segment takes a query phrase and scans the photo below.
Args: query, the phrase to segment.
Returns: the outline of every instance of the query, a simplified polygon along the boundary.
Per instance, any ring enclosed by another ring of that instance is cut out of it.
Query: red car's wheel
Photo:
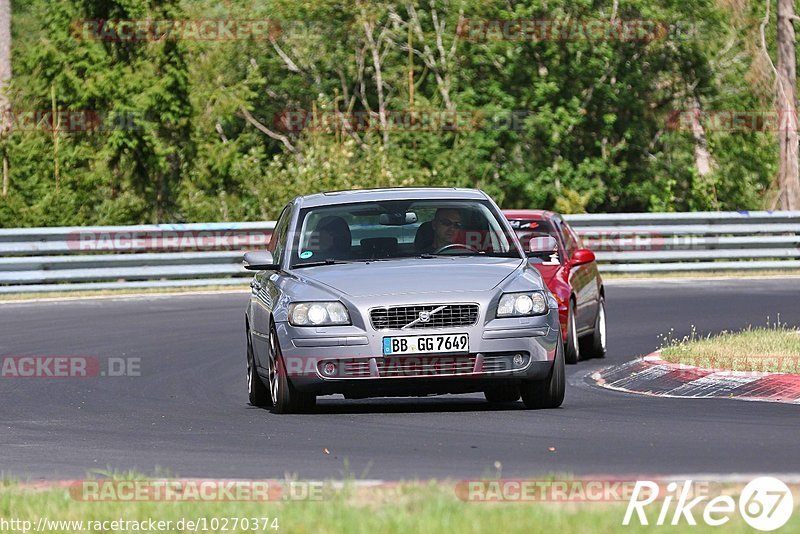
[[[580,359],[580,345],[577,332],[576,312],[576,308],[574,300],[570,301],[567,325],[567,339],[565,347],[565,362],[568,364],[577,364]]]
[[[601,295],[598,305],[598,311],[595,323],[593,334],[586,339],[586,347],[585,352],[588,356],[596,358],[601,358],[605,356],[607,348],[606,318],[604,299]]]

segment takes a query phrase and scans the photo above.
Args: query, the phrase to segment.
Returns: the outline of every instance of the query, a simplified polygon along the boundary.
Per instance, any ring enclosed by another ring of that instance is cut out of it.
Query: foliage
[[[10,194],[0,201],[0,226],[19,226],[273,219],[292,196],[324,190],[393,186],[458,186],[483,188],[507,208],[539,207],[567,212],[755,209],[767,206],[777,166],[775,133],[718,132],[712,127],[703,132],[715,165],[710,175],[697,172],[693,132],[674,128],[670,118],[697,102],[702,110],[766,110],[772,89],[758,42],[759,3],[698,0],[692,2],[530,1],[437,0],[411,3],[271,0],[263,3],[249,0],[34,0],[14,3],[12,101],[15,110],[89,110],[128,117],[120,127],[54,134],[49,128],[18,129],[0,143],[10,158]],[[277,20],[270,33],[234,40],[164,39],[137,41],[92,39],[82,32],[81,20]],[[657,21],[655,32],[642,39],[532,39],[470,38],[463,24],[495,20],[580,21]],[[382,109],[395,116],[440,119],[459,115],[461,128],[382,125],[376,113]],[[330,120],[337,115],[370,119],[365,129]],[[287,129],[286,117],[313,117],[323,121]]]

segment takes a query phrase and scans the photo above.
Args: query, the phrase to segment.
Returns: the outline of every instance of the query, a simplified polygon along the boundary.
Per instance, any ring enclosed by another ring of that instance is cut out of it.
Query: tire
[[[519,387],[514,384],[503,384],[484,391],[484,396],[489,403],[512,403],[518,401],[520,397]]]
[[[269,379],[270,385],[269,390],[273,407],[273,412],[277,414],[302,413],[312,410],[316,403],[316,395],[298,391],[289,380],[276,332],[274,326],[270,329],[269,346]]]
[[[565,360],[567,364],[577,364],[581,357],[580,350],[580,343],[577,332],[576,309],[575,300],[570,300],[567,325],[567,338],[565,350]]]
[[[253,406],[260,407],[268,407],[272,406],[272,400],[268,389],[264,384],[257,372],[249,333],[248,331],[247,350],[247,383],[249,403]]]
[[[585,349],[584,353],[593,358],[602,358],[606,355],[607,349],[606,319],[604,297],[601,296],[598,305],[598,313],[595,322],[594,330],[592,335],[586,338]]]
[[[524,381],[520,387],[521,396],[524,404],[527,409],[550,409],[559,407],[563,402],[565,391],[565,383],[564,346],[560,337],[559,339],[555,357],[552,368],[547,378],[543,380],[533,381]]]

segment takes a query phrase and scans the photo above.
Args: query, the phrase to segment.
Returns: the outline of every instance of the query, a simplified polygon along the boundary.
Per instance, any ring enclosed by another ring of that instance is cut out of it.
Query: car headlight
[[[289,321],[292,326],[318,326],[341,325],[350,325],[350,320],[349,315],[345,306],[340,302],[307,302],[291,304],[289,308]]]
[[[497,318],[510,317],[520,317],[542,315],[548,311],[548,306],[547,299],[544,293],[539,291],[525,293],[511,293],[503,294],[500,299],[498,304],[497,313]]]

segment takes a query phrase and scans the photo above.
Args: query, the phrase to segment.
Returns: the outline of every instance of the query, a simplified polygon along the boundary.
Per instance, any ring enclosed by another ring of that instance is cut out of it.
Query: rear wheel
[[[272,401],[269,391],[258,374],[257,371],[252,346],[250,342],[250,335],[248,331],[247,348],[247,383],[249,403],[253,406],[262,407],[268,407],[272,405]]]
[[[592,335],[586,338],[586,344],[585,353],[592,357],[599,358],[603,358],[606,353],[607,334],[606,329],[606,315],[605,310],[604,297],[601,296],[598,305],[598,311],[595,323],[594,331]]]
[[[559,338],[555,356],[552,368],[547,378],[543,380],[531,381],[524,381],[520,387],[521,396],[525,407],[529,409],[558,408],[563,402],[565,391],[565,383],[564,346],[562,340]]]
[[[512,403],[518,401],[520,397],[519,387],[514,384],[503,384],[491,388],[484,391],[484,394],[487,401],[491,403]]]
[[[567,364],[577,364],[580,359],[580,345],[577,332],[576,309],[575,300],[570,300],[567,325],[567,338],[565,350],[565,360]]]
[[[273,406],[273,411],[278,414],[299,413],[310,411],[316,405],[316,395],[298,391],[291,383],[280,349],[277,333],[273,325],[270,331],[269,342],[269,372],[270,394]]]

